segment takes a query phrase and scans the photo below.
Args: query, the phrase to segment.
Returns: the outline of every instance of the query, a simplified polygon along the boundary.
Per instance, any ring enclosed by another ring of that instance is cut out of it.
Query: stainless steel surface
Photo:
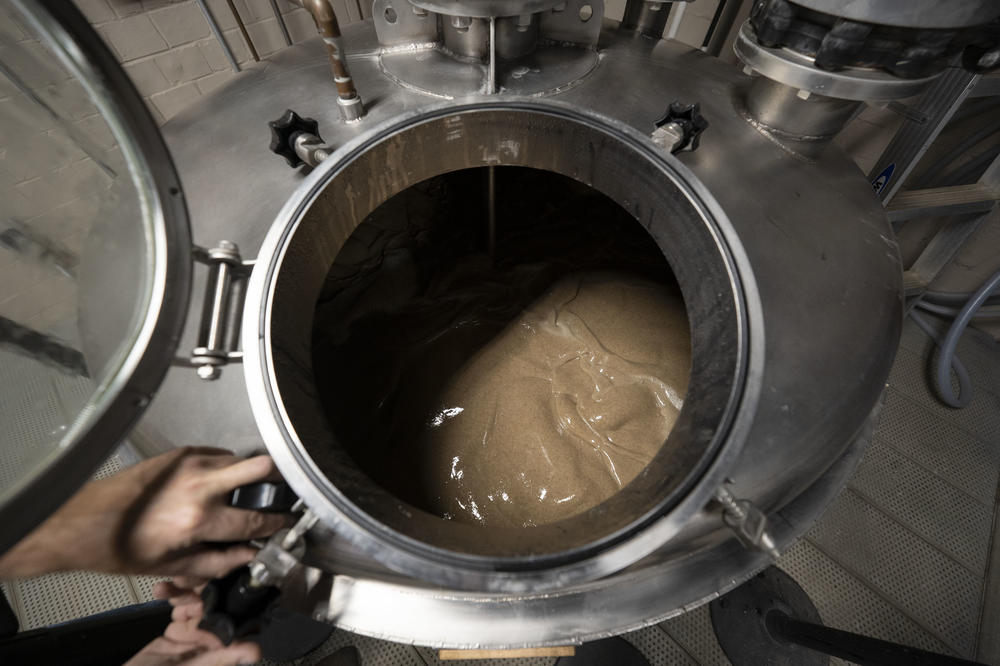
[[[380,45],[384,48],[380,56],[385,72],[399,84],[448,99],[479,93],[492,94],[500,91],[520,95],[546,94],[574,85],[596,66],[597,57],[594,51],[603,15],[603,0],[567,0],[550,11],[506,17],[441,16],[439,21],[430,12],[420,15],[391,5],[396,0],[378,0],[374,7],[374,22]]]
[[[348,123],[357,121],[365,115],[365,108],[349,70],[346,60],[339,23],[331,0],[293,0],[311,14],[316,27],[320,34],[329,59],[330,67],[338,94],[337,103],[342,119]]]
[[[47,386],[47,400],[39,402],[37,409],[55,409],[59,419],[45,437],[23,438],[8,432],[3,433],[4,458],[19,466],[18,473],[0,488],[0,552],[19,540],[76,490],[123,437],[150,400],[170,362],[186,314],[190,275],[190,237],[178,181],[154,122],[115,59],[73,5],[14,2],[0,10],[0,19],[7,30],[14,21],[24,26],[25,42],[4,47],[8,73],[42,67],[48,78],[23,79],[31,96],[9,85],[3,126],[8,135],[21,131],[37,117],[52,123],[48,132],[32,135],[26,152],[7,150],[8,165],[28,160],[50,138],[63,140],[61,151],[73,150],[76,131],[65,95],[73,89],[77,114],[82,110],[106,129],[111,143],[97,153],[91,140],[75,150],[77,163],[50,174],[20,212],[12,208],[14,189],[5,181],[4,216],[16,217],[33,208],[36,216],[26,223],[30,229],[44,220],[43,212],[82,222],[78,269],[65,313],[66,335],[84,354],[90,389],[85,396],[62,394],[54,384]],[[79,209],[81,221],[65,209],[54,211],[51,199]],[[36,361],[39,377],[46,377],[53,369]],[[3,285],[8,291],[18,283],[8,276]],[[26,256],[22,269],[31,268]]]
[[[629,0],[626,4],[621,25],[623,29],[633,30],[658,39],[663,36],[672,3],[667,0]]]
[[[472,19],[465,17],[454,17],[450,19],[444,17],[440,23],[444,48],[456,55],[479,61],[487,61],[490,39],[490,19]]]
[[[430,12],[452,16],[480,18],[515,16],[535,13],[551,9],[559,5],[562,0],[410,0],[412,4]]]
[[[916,79],[902,79],[881,71],[872,69],[850,68],[834,71],[821,70],[814,66],[812,58],[783,48],[768,48],[757,43],[752,26],[747,22],[742,26],[734,43],[734,50],[742,62],[761,75],[799,90],[846,100],[893,100],[912,96],[922,91],[935,77]]]
[[[747,114],[763,129],[773,134],[780,140],[790,140],[800,152],[813,155],[824,147],[861,109],[861,102],[840,99],[814,94],[805,94],[801,91],[765,77],[754,77],[746,97]]]
[[[663,42],[640,48],[630,36],[616,34],[609,25],[602,38],[599,64],[591,74],[557,95],[561,103],[586,107],[648,136],[669,99],[700,101],[711,128],[696,152],[683,154],[683,161],[716,196],[734,225],[729,243],[753,269],[761,304],[750,340],[752,353],[764,362],[750,373],[765,387],[747,435],[747,447],[733,468],[734,496],[750,499],[770,516],[779,550],[803,532],[840,488],[863,448],[865,423],[885,377],[899,326],[900,267],[887,222],[863,179],[835,148],[810,163],[795,157],[749,125],[730,101],[746,94],[746,81],[737,72],[681,45]],[[605,635],[692,607],[752,574],[765,560],[740,548],[723,527],[716,511],[694,514],[672,545],[611,578],[547,595],[506,596],[447,592],[404,582],[377,567],[341,563],[335,622],[367,633],[410,641],[456,645],[503,645],[557,642]],[[175,119],[164,128],[191,186],[191,204],[202,235],[230,237],[252,253],[300,179],[243,130],[274,116],[276,99],[302,99],[302,112],[319,120],[333,145],[359,144],[380,125],[434,102],[410,88],[401,88],[383,74],[375,35],[368,24],[348,28],[349,59],[360,86],[378,98],[366,123],[350,126],[333,124],[329,100],[314,94],[324,70],[312,42],[279,53],[265,73],[252,72]],[[202,393],[172,374],[140,431],[148,445],[185,441],[187,430],[172,417],[178,407],[198,412],[198,403],[225,400],[228,423],[219,424],[218,433],[249,448],[262,441],[246,425],[246,390],[230,383],[223,393]],[[230,168],[208,180],[201,147],[205,134],[227,143]],[[241,197],[218,197],[220,191],[241,191]],[[842,387],[833,401],[827,398],[830,386]],[[618,620],[600,612],[615,607]]]
[[[794,4],[828,14],[856,21],[912,28],[953,28],[979,25],[984,24],[1000,16],[1000,6],[992,0],[962,0],[943,2],[935,0],[829,0],[790,0]]]
[[[197,4],[205,17],[214,37],[219,44],[226,58],[234,72],[241,72],[240,67],[234,56],[219,27],[216,19],[213,13],[206,3],[206,0],[197,0]]]

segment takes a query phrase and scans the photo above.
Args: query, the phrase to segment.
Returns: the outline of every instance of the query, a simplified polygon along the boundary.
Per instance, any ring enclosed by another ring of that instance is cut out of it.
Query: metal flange
[[[768,48],[758,43],[752,26],[747,22],[741,27],[733,47],[736,54],[745,65],[760,75],[810,94],[815,94],[847,100],[865,101],[876,100],[894,100],[912,96],[922,91],[936,76],[917,79],[903,79],[875,69],[849,68],[838,71],[828,71],[817,68],[812,58],[784,48]]]

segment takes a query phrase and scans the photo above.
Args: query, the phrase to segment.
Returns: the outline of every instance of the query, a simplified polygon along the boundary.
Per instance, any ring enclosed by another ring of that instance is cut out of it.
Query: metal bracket
[[[249,565],[252,586],[281,585],[301,563],[305,550],[304,534],[318,523],[318,517],[310,510],[306,510],[293,527],[287,530],[282,530],[273,535],[261,549]]]
[[[196,348],[192,350],[190,360],[184,364],[196,368],[200,379],[213,380],[220,376],[222,366],[235,361],[241,361],[243,352],[239,348],[239,339],[242,308],[245,297],[245,284],[253,265],[254,261],[243,261],[235,243],[223,240],[216,247],[209,249],[198,247],[193,248],[194,260],[209,267]]]
[[[758,507],[746,500],[738,500],[725,487],[721,487],[717,490],[714,499],[723,507],[723,520],[746,548],[760,550],[774,560],[778,559],[779,554],[773,539],[767,531],[767,517]]]

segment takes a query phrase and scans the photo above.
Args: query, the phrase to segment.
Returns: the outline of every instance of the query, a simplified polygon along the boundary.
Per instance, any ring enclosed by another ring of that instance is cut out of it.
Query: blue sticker
[[[880,173],[872,183],[874,191],[877,194],[883,190],[890,180],[895,168],[895,163],[891,163]]]

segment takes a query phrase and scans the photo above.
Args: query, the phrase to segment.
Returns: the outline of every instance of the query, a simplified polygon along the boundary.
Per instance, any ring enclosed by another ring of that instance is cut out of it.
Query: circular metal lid
[[[0,179],[0,271],[0,466],[0,552],[6,550],[51,513],[86,480],[131,427],[150,400],[171,362],[187,308],[191,273],[190,232],[180,183],[155,123],[118,62],[73,4],[56,0],[14,0],[0,9],[0,121],[7,158]]]

